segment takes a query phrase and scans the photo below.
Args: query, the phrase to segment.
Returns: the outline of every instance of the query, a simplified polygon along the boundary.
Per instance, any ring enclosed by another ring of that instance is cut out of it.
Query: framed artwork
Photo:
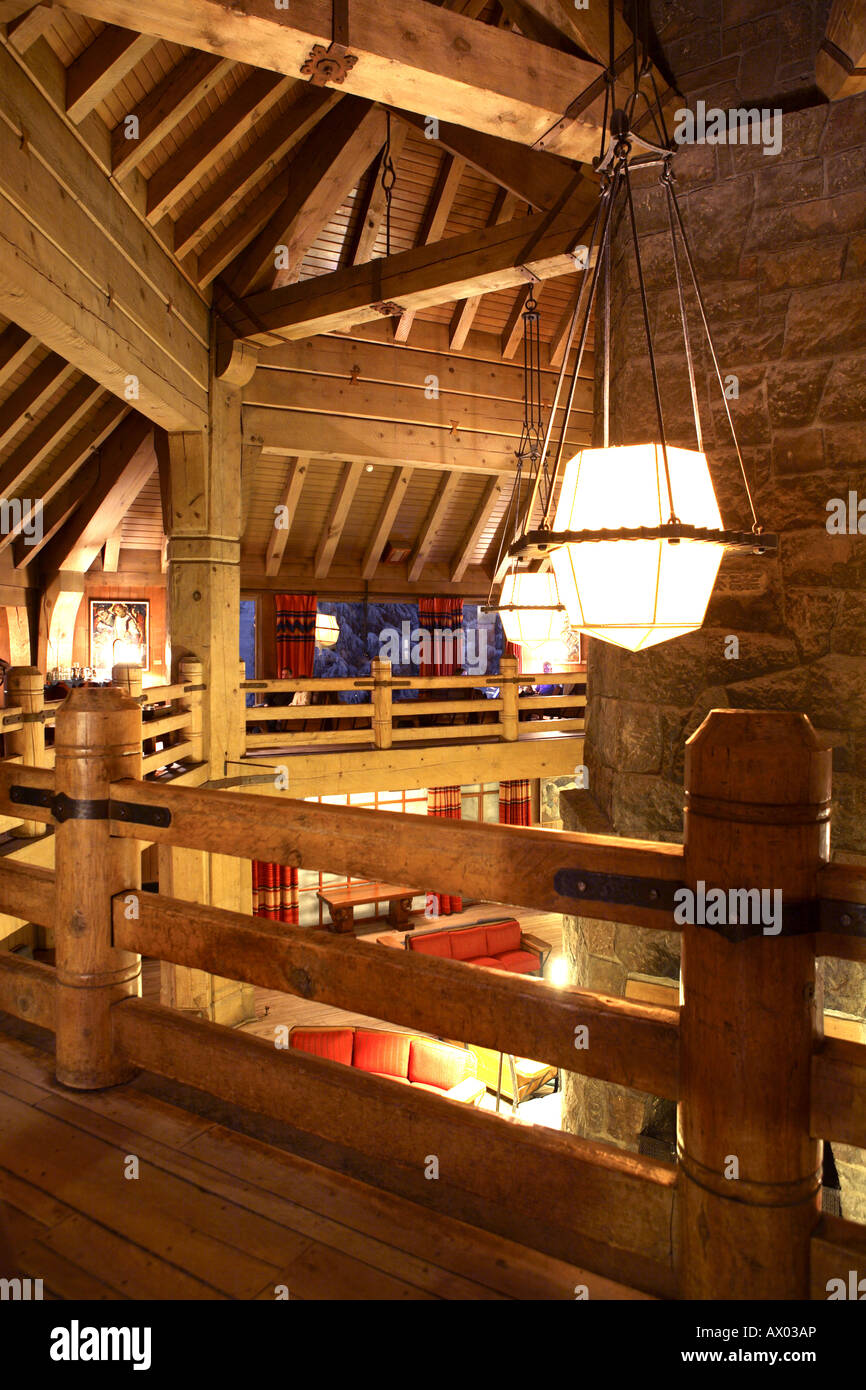
[[[139,664],[146,670],[149,666],[149,600],[107,599],[90,599],[90,666],[108,673],[115,664]]]

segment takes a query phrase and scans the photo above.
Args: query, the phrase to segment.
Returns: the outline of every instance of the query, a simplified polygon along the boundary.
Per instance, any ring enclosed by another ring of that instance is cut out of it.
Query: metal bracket
[[[12,724],[44,723],[46,718],[46,710],[23,713],[19,715],[5,715],[2,722],[4,726]]]
[[[50,809],[53,819],[61,825],[69,820],[106,820],[113,818],[126,823],[134,823],[164,828],[171,824],[171,813],[166,807],[151,807],[122,802],[111,803],[106,799],[95,799],[71,798],[66,794],[14,784],[9,791],[9,800],[15,805],[44,807]]]
[[[638,906],[673,912],[675,906],[674,894],[682,885],[676,882],[635,876],[589,872],[578,869],[561,869],[554,875],[554,890],[562,896],[576,899],[585,898],[588,902],[602,901],[625,906]]]

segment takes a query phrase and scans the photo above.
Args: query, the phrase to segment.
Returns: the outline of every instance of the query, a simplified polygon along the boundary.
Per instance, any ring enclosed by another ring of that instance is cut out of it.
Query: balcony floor
[[[43,1279],[45,1296],[64,1299],[275,1299],[275,1286],[284,1285],[295,1299],[574,1299],[574,1286],[587,1280],[580,1269],[375,1188],[168,1103],[130,1084],[99,1093],[73,1093],[54,1082],[53,1056],[9,1032],[0,1031],[0,1198],[20,1275]],[[125,1177],[130,1154],[139,1158],[139,1178]]]

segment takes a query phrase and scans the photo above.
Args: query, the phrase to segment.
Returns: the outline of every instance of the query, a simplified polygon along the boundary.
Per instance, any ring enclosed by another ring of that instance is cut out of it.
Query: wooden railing
[[[540,734],[584,732],[585,693],[570,695],[521,695],[520,688],[538,684],[583,684],[581,673],[556,676],[543,673],[520,673],[515,658],[503,658],[498,676],[394,677],[390,662],[373,660],[369,678],[296,678],[277,680],[250,680],[241,682],[242,695],[294,694],[307,693],[315,697],[316,704],[269,706],[262,701],[245,710],[247,751],[302,746],[364,744],[386,749],[395,745],[442,740],[472,742],[487,738],[511,741]],[[368,699],[354,704],[339,700],[340,694],[368,691]],[[422,692],[421,699],[394,698],[397,692]],[[500,689],[498,698],[485,698],[480,691],[492,687]],[[438,692],[451,694],[452,698],[435,698]],[[434,698],[423,699],[424,691]]]
[[[28,801],[34,821],[56,824],[56,873],[0,862],[0,909],[55,927],[56,970],[0,954],[0,1009],[55,1030],[57,1079],[79,1090],[116,1085],[143,1067],[361,1154],[385,1187],[398,1181],[417,1198],[657,1297],[768,1299],[825,1298],[827,1282],[863,1265],[866,1227],[820,1214],[821,1139],[866,1147],[866,1045],[822,1038],[815,957],[835,954],[866,961],[866,871],[827,861],[831,761],[804,715],[713,711],[686,746],[686,833],[683,846],[435,819],[142,781],[140,707],[118,690],[78,690],[58,712],[56,770],[0,763],[0,813]],[[140,891],[138,839],[195,850],[231,849],[239,857],[437,886],[485,900],[682,932],[681,1007],[661,1008],[312,931]],[[522,1055],[678,1102],[679,1161],[676,1166],[484,1112],[154,1005],[138,998],[142,954],[453,1038]],[[685,888],[700,902],[702,884],[725,891],[783,890],[782,922],[716,928],[673,916]],[[423,1181],[428,1155],[439,1158],[440,1183]]]

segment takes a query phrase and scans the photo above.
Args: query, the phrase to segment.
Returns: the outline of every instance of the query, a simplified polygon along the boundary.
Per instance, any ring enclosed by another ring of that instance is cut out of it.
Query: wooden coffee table
[[[339,933],[351,933],[354,929],[354,906],[387,900],[389,904],[388,921],[396,928],[411,929],[410,913],[412,900],[417,894],[415,890],[404,887],[381,883],[370,883],[321,888],[317,893],[318,898],[328,906],[332,924],[329,930]]]

